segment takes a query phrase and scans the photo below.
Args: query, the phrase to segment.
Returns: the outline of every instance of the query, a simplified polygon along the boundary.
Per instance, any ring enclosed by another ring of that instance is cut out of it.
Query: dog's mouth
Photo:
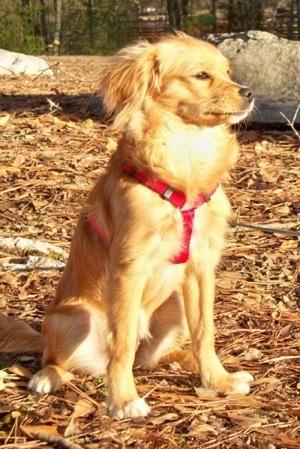
[[[245,120],[249,115],[252,110],[250,107],[245,110],[236,112],[229,114],[229,120],[231,124],[236,124],[243,120]]]
[[[227,116],[228,117],[243,117],[244,115],[248,115],[248,114],[250,111],[248,109],[246,110],[235,112],[205,112],[204,115],[208,115],[212,116],[221,117]]]
[[[254,105],[254,101],[252,101],[247,108],[237,111],[227,111],[229,112],[223,111],[219,111],[221,112],[215,111],[208,111],[203,114],[205,115],[212,116],[221,118],[221,117],[225,118],[225,117],[233,124],[237,123],[242,120],[246,119],[253,109]]]
[[[242,121],[246,119],[250,114],[254,107],[254,99],[250,102],[246,102],[249,104],[244,104],[242,109],[233,109],[223,110],[220,108],[207,108],[207,110],[204,106],[202,110],[197,109],[189,108],[182,104],[177,114],[184,118],[190,123],[194,120],[196,124],[201,123],[204,119],[207,126],[214,126],[220,124],[225,124],[232,125],[237,124]]]
[[[231,113],[227,114],[230,115],[234,117],[241,117],[248,114],[249,112],[249,107],[248,109],[236,112]]]
[[[254,104],[254,102],[252,102],[247,108],[237,111],[227,111],[229,112],[224,111],[220,112],[216,111],[213,111],[205,112],[205,115],[222,116],[234,117],[239,118],[244,118],[252,111]]]

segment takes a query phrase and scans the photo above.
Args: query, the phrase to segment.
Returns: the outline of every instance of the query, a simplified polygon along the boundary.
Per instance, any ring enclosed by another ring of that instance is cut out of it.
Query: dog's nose
[[[251,89],[247,88],[249,87],[244,87],[242,88],[241,88],[239,92],[245,99],[249,101],[249,104],[253,99],[253,95]]]

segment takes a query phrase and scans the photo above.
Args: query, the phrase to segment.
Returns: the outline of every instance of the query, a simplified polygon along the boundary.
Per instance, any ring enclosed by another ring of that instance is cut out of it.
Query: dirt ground
[[[228,242],[218,274],[215,321],[217,350],[228,371],[244,369],[252,373],[255,379],[248,396],[217,396],[214,391],[203,389],[197,375],[180,370],[179,366],[161,366],[152,371],[135,372],[138,391],[152,407],[152,415],[146,419],[118,421],[107,417],[105,405],[106,390],[104,379],[79,375],[57,394],[40,395],[27,391],[26,385],[29,378],[40,366],[39,354],[0,354],[0,445],[4,448],[67,448],[72,449],[121,448],[162,449],[185,448],[258,448],[263,449],[300,448],[300,314],[300,254],[299,250],[300,210],[300,141],[291,130],[254,129],[249,127],[240,131],[241,156],[226,189],[235,210],[231,221],[276,229],[268,232],[231,225],[228,232]],[[43,268],[40,252],[35,249],[6,246],[7,238],[20,238],[52,244],[63,250],[61,255],[53,251],[47,259],[64,262],[80,209],[90,188],[104,168],[108,157],[114,146],[114,136],[87,108],[88,101],[96,86],[101,57],[53,57],[48,59],[53,67],[55,77],[19,78],[2,78],[0,100],[0,311],[27,322],[40,329],[43,313],[52,298],[61,273],[61,268]],[[32,256],[36,258],[32,270],[27,263]],[[292,231],[290,235],[279,231]]]

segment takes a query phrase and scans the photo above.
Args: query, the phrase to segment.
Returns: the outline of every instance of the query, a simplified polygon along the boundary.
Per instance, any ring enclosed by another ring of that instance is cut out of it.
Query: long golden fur
[[[113,416],[127,418],[147,415],[150,410],[146,403],[137,393],[132,372],[132,367],[153,368],[161,359],[170,361],[183,354],[179,349],[190,335],[194,365],[200,374],[203,384],[224,393],[248,393],[252,377],[248,372],[227,373],[215,353],[213,312],[215,283],[214,273],[223,245],[227,219],[230,214],[230,205],[221,185],[237,158],[238,144],[229,126],[246,118],[254,106],[251,90],[232,81],[227,59],[211,44],[181,34],[166,37],[156,44],[142,43],[123,49],[107,62],[100,74],[100,90],[107,113],[114,117],[113,126],[121,132],[121,138],[107,168],[92,191],[82,212],[72,241],[70,255],[55,297],[45,316],[42,336],[27,325],[3,316],[0,321],[1,351],[43,350],[42,369],[30,380],[29,387],[37,392],[46,393],[59,389],[71,376],[71,370],[82,370],[98,376],[106,375],[108,388],[108,411]],[[170,260],[180,251],[183,234],[182,214],[179,209],[123,170],[127,162],[152,179],[160,179],[186,195],[186,209],[191,207],[200,192],[207,193],[218,187],[210,201],[196,209],[188,262],[176,265]],[[92,218],[101,235],[87,222],[87,216]]]

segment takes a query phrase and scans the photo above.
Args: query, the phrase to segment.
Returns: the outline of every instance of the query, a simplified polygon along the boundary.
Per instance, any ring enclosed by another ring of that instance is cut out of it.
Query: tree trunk
[[[182,0],[182,15],[183,21],[182,19],[183,24],[183,28],[184,30],[188,22],[189,10],[189,0]]]
[[[213,17],[212,29],[213,33],[216,33],[217,31],[217,18],[216,14],[217,2],[216,0],[212,0],[212,19]]]
[[[228,32],[231,32],[235,30],[236,20],[236,9],[235,0],[229,0],[228,5],[228,12],[227,10],[228,18]]]
[[[53,42],[54,54],[57,55],[59,54],[60,41],[61,27],[61,9],[62,5],[61,0],[54,0],[55,18],[54,38]]]
[[[92,48],[94,44],[94,26],[93,7],[93,0],[88,0],[87,5],[88,26],[89,37],[90,43],[90,47]]]
[[[300,1],[298,0],[291,0],[290,11],[290,17],[288,25],[288,38],[292,40],[297,40],[297,35],[299,39],[299,19],[300,11],[299,13],[300,5]],[[297,26],[293,26],[295,25],[295,21],[298,21]]]
[[[300,0],[297,0],[297,40],[300,40]]]
[[[263,19],[263,0],[229,0],[228,7],[228,23],[229,31],[248,31],[251,29],[262,29]]]
[[[169,26],[171,29],[175,29],[180,30],[181,28],[181,13],[180,9],[179,0],[167,0],[167,6],[169,22]]]
[[[45,0],[40,0],[41,10],[41,28],[42,34],[45,44],[46,49],[48,49],[49,43],[49,38],[47,25],[46,16],[46,9]]]

